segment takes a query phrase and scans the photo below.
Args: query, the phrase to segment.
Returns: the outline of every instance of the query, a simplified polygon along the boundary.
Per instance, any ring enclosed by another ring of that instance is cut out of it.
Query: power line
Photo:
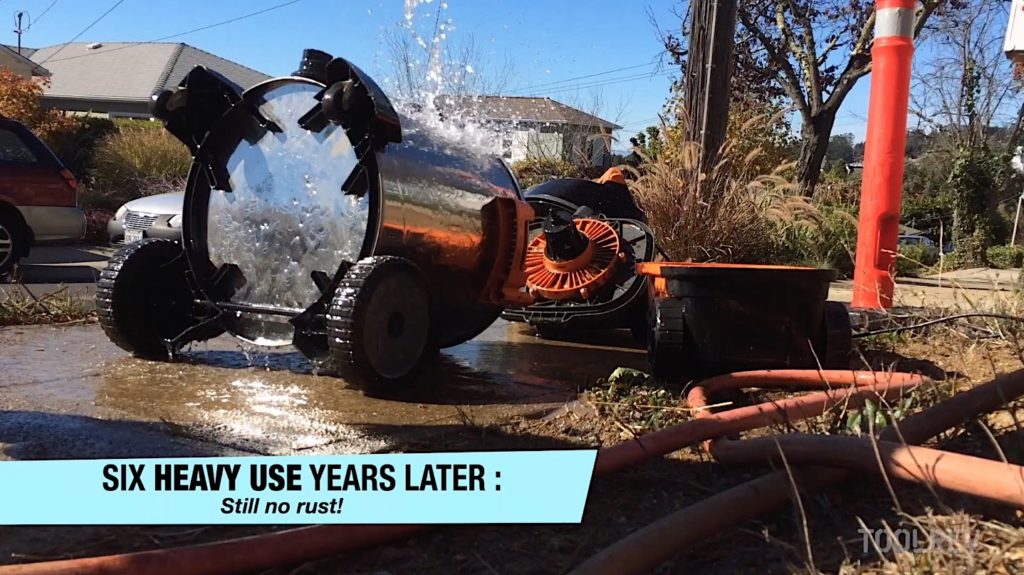
[[[31,21],[29,26],[26,30],[30,30],[32,26],[33,26],[47,14],[50,10],[56,4],[58,0],[53,0],[47,7],[38,17]]]
[[[649,126],[651,126],[653,122],[661,120],[661,116],[656,116],[636,121],[623,126],[624,130],[633,128],[644,129]]]
[[[538,93],[547,94],[569,92],[585,89],[630,82],[658,77],[666,76],[671,73],[666,72],[658,74],[650,74],[646,73],[614,78],[571,86],[559,87],[549,90],[544,90]]]
[[[135,47],[150,43],[160,42],[206,30],[233,23],[295,4],[303,0],[292,0],[260,10],[226,20],[185,31],[142,42],[133,43],[99,52],[92,52],[68,57],[55,60],[52,62],[57,62],[98,55]]]
[[[652,74],[646,73],[616,78],[573,86],[564,87],[542,91],[546,94],[553,94],[576,91],[580,90],[633,82],[646,79],[652,79],[662,77],[666,77],[672,74],[672,70],[664,72]]]
[[[643,64],[639,64],[585,75],[576,77],[529,86],[525,86],[508,91],[514,93],[526,91],[530,91],[549,86],[570,83],[576,81],[610,74],[630,70],[657,65],[657,61]]]
[[[56,51],[38,64],[42,65],[49,61],[52,57],[56,55],[70,44],[86,33],[90,29],[102,20],[125,1],[123,0],[118,0],[114,5],[88,25],[85,28],[69,41],[64,44]]]

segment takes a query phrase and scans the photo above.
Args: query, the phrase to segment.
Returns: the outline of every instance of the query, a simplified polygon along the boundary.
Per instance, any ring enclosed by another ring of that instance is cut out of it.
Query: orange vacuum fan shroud
[[[536,237],[528,245],[525,263],[527,278],[526,284],[531,294],[552,300],[587,300],[613,277],[618,263],[625,258],[621,248],[621,239],[612,226],[601,220],[586,218],[574,220],[575,227],[588,242],[586,249],[576,257],[565,261],[557,261],[546,256],[547,239],[544,233]]]

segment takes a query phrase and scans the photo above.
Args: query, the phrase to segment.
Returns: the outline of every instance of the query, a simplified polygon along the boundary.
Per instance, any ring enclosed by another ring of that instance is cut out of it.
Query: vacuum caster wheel
[[[686,348],[686,329],[683,303],[677,300],[666,298],[657,298],[650,305],[650,330],[647,343],[649,360],[653,376],[660,380],[680,377],[684,373],[686,366],[685,356]]]
[[[428,288],[418,268],[406,259],[390,256],[377,256],[364,259],[352,266],[339,284],[328,313],[327,324],[329,333],[328,342],[332,363],[339,374],[350,383],[367,390],[389,389],[408,383],[414,378],[428,348],[431,335],[431,301]]]
[[[96,306],[101,327],[112,342],[137,356],[149,359],[168,360],[176,350],[169,349],[165,341],[175,337],[198,323],[193,314],[193,294],[186,277],[187,265],[180,246],[170,240],[146,239],[123,247],[109,260],[97,283]],[[216,336],[219,332],[206,334],[205,339]]]

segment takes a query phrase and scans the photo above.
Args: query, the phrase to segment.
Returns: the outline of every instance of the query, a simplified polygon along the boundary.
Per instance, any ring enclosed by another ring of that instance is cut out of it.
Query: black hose
[[[1000,319],[1024,323],[1024,316],[1016,316],[1007,314],[989,313],[983,313],[973,312],[943,317],[916,324],[854,333],[851,338],[860,338],[891,333],[896,333],[924,328],[930,326],[966,318],[987,318]]]

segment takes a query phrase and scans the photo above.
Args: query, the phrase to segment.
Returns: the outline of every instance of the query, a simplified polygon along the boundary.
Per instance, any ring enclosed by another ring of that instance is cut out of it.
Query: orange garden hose
[[[391,541],[424,530],[424,526],[370,525],[318,525],[210,543],[131,553],[0,567],[2,575],[112,575],[116,574],[145,575],[203,575],[259,572],[276,566],[294,564]]]
[[[615,575],[646,572],[678,553],[711,537],[719,532],[782,507],[792,500],[794,483],[803,492],[812,492],[844,479],[851,473],[846,470],[814,465],[773,472],[711,496],[642,528],[590,558],[573,571],[573,575]],[[1024,370],[1020,370],[958,394],[881,431],[879,437],[882,442],[899,442],[898,447],[921,443],[971,418],[1003,407],[1024,395]],[[1014,494],[1014,467],[1002,463],[986,462],[998,466],[1006,494]],[[690,399],[699,401],[708,394],[704,388],[709,383],[717,389],[735,386],[720,378],[705,383],[691,391]],[[750,441],[718,440],[710,447],[724,457],[735,454],[727,452]],[[804,463],[824,463],[834,446],[808,455]],[[776,439],[784,441],[786,436],[755,441],[772,443],[772,457],[778,454]],[[859,468],[879,473],[877,460],[872,452],[870,460],[876,466],[870,469],[862,462],[857,462]],[[795,463],[800,456],[784,448],[788,463]],[[762,460],[766,454],[762,451],[756,455]],[[944,458],[952,454],[939,452]]]
[[[699,411],[696,419],[599,450],[594,474],[613,472],[641,462],[652,457],[665,455],[679,449],[718,437],[820,415],[832,406],[845,402],[854,407],[873,397],[891,398],[925,381],[922,377],[914,374],[839,370],[762,370],[736,373],[720,376],[702,383],[691,392],[691,407],[695,393],[702,397],[704,386],[715,390],[757,387],[779,389],[822,389],[826,391],[721,412]],[[695,407],[707,406],[705,401]]]
[[[964,455],[864,438],[836,436],[816,436],[804,434],[788,434],[782,436],[738,441],[720,437],[705,443],[707,451],[718,460],[727,463],[747,464],[779,459],[782,452],[788,463],[826,465],[873,473],[882,472],[894,477],[979,496],[1024,509],[1024,467]],[[696,408],[707,407],[707,394],[723,389],[733,389],[744,384],[742,378],[724,376],[706,381],[693,388],[688,396],[688,406]],[[708,418],[712,413],[705,410],[697,412],[697,418]]]
[[[789,465],[826,465],[865,473],[884,474],[893,478],[915,482],[975,496],[1024,509],[1024,468],[1018,465],[929,448],[905,445],[900,443],[845,436],[821,436],[805,434],[789,434],[784,436],[737,441],[713,442],[711,453],[717,460],[730,463],[758,463],[768,460],[780,461],[780,451]]]

